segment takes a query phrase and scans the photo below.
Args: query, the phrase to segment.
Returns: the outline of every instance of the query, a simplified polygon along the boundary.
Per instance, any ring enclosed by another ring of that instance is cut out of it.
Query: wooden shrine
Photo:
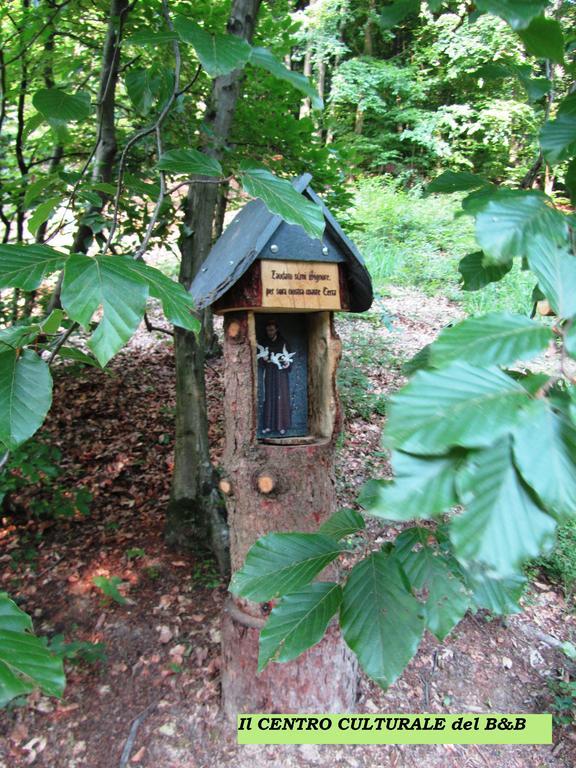
[[[190,289],[198,308],[210,307],[224,317],[225,432],[224,473],[220,485],[227,503],[232,570],[240,568],[251,545],[261,536],[276,531],[313,531],[335,511],[334,445],[342,424],[335,378],[342,348],[332,320],[334,311],[366,311],[372,303],[372,285],[361,255],[311,188],[308,173],[294,182],[296,190],[322,207],[327,225],[322,240],[310,238],[300,226],[290,225],[268,211],[261,200],[251,201],[239,212],[216,243]],[[258,634],[271,608],[230,597],[223,621],[223,708],[232,719],[240,712],[333,712],[354,710],[356,690],[356,664],[334,625],[322,642],[291,663],[270,665],[257,676]]]

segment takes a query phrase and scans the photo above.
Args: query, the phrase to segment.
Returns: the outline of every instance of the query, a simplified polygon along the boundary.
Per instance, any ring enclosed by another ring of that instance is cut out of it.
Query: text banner
[[[493,714],[407,715],[403,714],[381,715],[285,715],[247,714],[238,716],[238,744],[247,744],[552,744],[552,716],[548,714]]]

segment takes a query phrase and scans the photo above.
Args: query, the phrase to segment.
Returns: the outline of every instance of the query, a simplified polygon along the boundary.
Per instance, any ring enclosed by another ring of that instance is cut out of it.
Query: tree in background
[[[559,64],[531,58],[533,41],[519,38],[513,27],[495,13],[470,13],[466,6],[454,4],[447,10],[409,0],[398,6],[367,0],[315,0],[297,12],[304,25],[300,33],[302,54],[307,72],[319,81],[327,105],[320,132],[327,144],[334,144],[347,159],[355,173],[391,173],[413,183],[442,168],[479,172],[496,181],[520,181],[529,170],[537,150],[537,129],[545,115],[549,95],[547,70]],[[568,3],[555,10],[570,29],[573,13]]]
[[[186,329],[175,329],[176,384],[176,438],[172,496],[167,515],[166,536],[168,542],[183,547],[188,541],[209,543],[223,573],[229,573],[228,535],[224,506],[217,488],[215,473],[210,460],[204,371],[205,346],[209,333],[198,336]],[[188,290],[213,244],[214,224],[219,207],[224,208],[221,190],[215,185],[207,185],[200,181],[189,185],[184,210],[184,233],[181,243],[180,283]],[[236,69],[213,80],[207,109],[202,126],[205,137],[204,153],[219,162],[223,158],[231,131],[243,77],[242,70]],[[228,33],[238,38],[239,42],[252,42],[261,0],[234,0],[227,26]],[[203,324],[210,328],[210,314],[204,311]]]

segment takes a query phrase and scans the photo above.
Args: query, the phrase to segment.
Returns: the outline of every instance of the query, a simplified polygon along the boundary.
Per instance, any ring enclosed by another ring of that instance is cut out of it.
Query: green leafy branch
[[[63,306],[71,320],[89,329],[95,312],[102,309],[102,318],[88,343],[101,367],[128,341],[142,320],[148,295],[160,300],[167,318],[175,324],[193,331],[198,330],[198,322],[193,313],[193,302],[182,286],[174,282],[157,270],[133,259],[117,256],[100,256],[90,257],[80,254],[68,255],[46,245],[28,245],[11,244],[0,246],[0,288],[8,286],[31,290],[37,287],[45,276],[64,266],[61,296]],[[41,425],[51,404],[52,381],[48,363],[31,349],[21,349],[48,330],[56,334],[63,316],[60,312],[51,326],[48,320],[43,323],[12,327],[0,332],[0,403],[0,442],[8,449],[15,447],[31,436]]]
[[[23,611],[4,593],[0,593],[0,707],[5,706],[10,700],[29,693],[38,687],[47,695],[62,697],[65,685],[65,678],[62,658],[49,650],[44,642],[32,633],[32,622],[29,616]]]
[[[209,155],[194,148],[163,151],[162,126],[178,97],[181,60],[179,42],[191,45],[205,71],[212,77],[226,74],[250,61],[289,82],[309,95],[312,89],[305,78],[289,71],[265,49],[254,49],[246,42],[232,35],[212,35],[190,20],[178,16],[173,25],[165,2],[162,16],[168,29],[163,33],[139,33],[126,42],[132,45],[168,42],[173,48],[175,63],[171,91],[153,125],[139,131],[127,142],[121,157],[110,229],[99,255],[92,257],[77,253],[67,254],[46,244],[8,244],[0,246],[0,286],[29,291],[37,289],[45,277],[64,268],[59,290],[61,303],[72,322],[47,346],[51,363],[57,354],[76,358],[83,353],[62,346],[79,325],[89,330],[96,312],[101,311],[101,318],[88,343],[99,365],[104,366],[130,338],[143,318],[148,295],[161,300],[166,318],[176,325],[196,332],[199,327],[190,297],[183,288],[141,261],[150,240],[166,195],[166,174],[208,177],[219,182],[223,175],[220,163]],[[41,326],[32,324],[23,329],[8,329],[2,332],[5,343],[0,345],[3,364],[0,376],[0,391],[4,397],[0,409],[0,443],[8,450],[29,438],[40,426],[51,404],[52,382],[48,363],[26,346],[35,342],[43,333]],[[151,133],[155,133],[160,181],[154,209],[144,235],[132,258],[105,255],[111,247],[120,212],[120,199],[127,156],[132,145]],[[262,199],[271,210],[289,222],[303,226],[312,236],[321,237],[325,219],[319,206],[303,198],[288,181],[277,178],[264,168],[244,167],[239,175],[247,192]],[[41,117],[67,122],[87,119],[91,105],[83,93],[69,94],[58,88],[44,88],[34,94],[33,103]],[[150,105],[156,86],[143,70],[128,79],[128,92],[136,106]],[[30,225],[35,230],[47,221],[59,205],[56,197],[37,206]],[[26,192],[30,203],[49,186],[44,179]],[[96,195],[109,195],[111,185],[99,184]]]
[[[244,566],[233,578],[230,588],[233,593],[248,599],[271,600],[276,602],[260,635],[259,671],[269,663],[290,661],[321,640],[332,618],[337,614],[344,638],[357,655],[364,671],[385,688],[399,676],[416,651],[426,628],[440,640],[445,638],[469,608],[486,608],[497,614],[518,610],[517,601],[522,591],[524,578],[493,579],[481,570],[464,571],[455,558],[445,528],[441,527],[435,532],[427,528],[413,527],[406,530],[394,542],[369,555],[354,566],[342,583],[312,581],[327,565],[346,553],[340,538],[362,531],[366,525],[361,514],[352,510],[340,510],[328,520],[316,534],[289,533],[269,535],[259,540],[250,550]]]

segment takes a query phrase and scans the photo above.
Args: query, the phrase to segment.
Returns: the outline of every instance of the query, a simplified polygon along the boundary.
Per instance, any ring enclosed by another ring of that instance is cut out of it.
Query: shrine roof
[[[270,212],[262,201],[258,199],[251,201],[240,210],[214,245],[193,282],[190,291],[197,307],[201,309],[211,305],[234,285],[257,259],[276,259],[284,261],[301,261],[343,263],[350,294],[350,310],[356,312],[365,311],[370,307],[373,299],[371,279],[362,256],[324,204],[310,186],[311,174],[305,174],[293,181],[294,189],[323,208],[326,225],[322,240],[310,237],[301,226],[286,223],[281,217]]]

